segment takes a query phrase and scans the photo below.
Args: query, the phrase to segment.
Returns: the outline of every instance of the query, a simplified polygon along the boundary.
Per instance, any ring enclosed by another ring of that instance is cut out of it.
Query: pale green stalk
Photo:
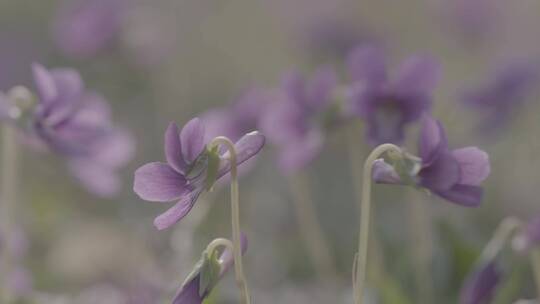
[[[371,212],[371,187],[373,163],[385,153],[391,151],[398,153],[402,152],[400,148],[392,144],[382,144],[374,149],[370,154],[364,163],[363,172],[361,206],[361,213],[359,237],[358,257],[358,261],[356,264],[356,274],[355,279],[356,283],[354,287],[355,303],[358,304],[363,304],[363,294],[365,286],[367,267],[367,261],[369,245],[369,236]]]
[[[293,198],[293,202],[298,223],[302,239],[307,247],[308,254],[320,278],[326,281],[336,277],[336,271],[329,244],[327,242],[317,217],[317,213],[314,207],[313,201],[310,195],[310,189],[306,175],[299,173],[291,179],[289,184]]]
[[[7,285],[9,284],[9,277],[12,271],[14,261],[13,250],[11,250],[12,238],[15,220],[14,221],[17,196],[17,164],[18,148],[16,140],[16,129],[11,126],[5,126],[2,130],[2,141],[0,194],[1,199],[0,206],[1,227],[0,232],[2,239],[1,252],[1,262],[0,269],[2,269],[0,282],[2,286],[0,290],[2,303],[10,304],[14,301],[13,296]]]
[[[240,216],[239,205],[239,190],[238,181],[237,158],[236,150],[234,144],[228,138],[220,136],[212,140],[210,146],[217,146],[221,144],[225,145],[230,153],[228,153],[231,166],[230,170],[231,178],[231,214],[233,246],[234,265],[236,281],[241,293],[241,304],[250,304],[251,302],[249,291],[243,268],[241,244]]]

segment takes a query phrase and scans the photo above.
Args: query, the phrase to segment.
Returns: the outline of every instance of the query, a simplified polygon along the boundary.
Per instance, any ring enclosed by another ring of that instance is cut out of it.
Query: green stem
[[[0,281],[1,287],[0,291],[1,295],[1,303],[11,303],[15,300],[8,286],[14,260],[13,253],[11,246],[15,220],[14,220],[17,195],[17,164],[18,148],[16,140],[16,129],[11,126],[5,126],[2,130],[1,176],[0,194],[1,196],[0,210],[1,224],[0,233],[2,238],[2,242],[1,262],[2,276]]]
[[[314,207],[312,198],[310,196],[310,188],[308,184],[307,178],[303,173],[298,173],[290,182],[291,193],[293,197],[293,202],[301,235],[304,242],[308,249],[308,254],[320,278],[326,281],[336,276],[336,270],[329,246],[317,218],[317,213]]]
[[[411,201],[412,206],[409,213],[410,217],[411,233],[413,244],[418,244],[411,247],[415,261],[414,271],[418,294],[419,303],[428,304],[433,303],[433,296],[432,291],[433,289],[431,275],[431,265],[433,253],[433,248],[431,232],[431,215],[425,202],[425,201],[413,198]]]
[[[218,239],[214,239],[207,247],[207,252],[211,253],[218,249],[220,247],[224,247],[233,252],[234,250],[234,246],[232,242],[227,239],[223,238],[216,238]]]
[[[540,299],[540,249],[536,248],[531,250],[530,257],[533,272],[534,276],[537,294],[538,299]]]
[[[508,240],[513,234],[517,230],[522,226],[522,222],[518,219],[514,217],[507,217],[500,223],[491,239],[488,243],[484,248],[481,255],[479,262],[482,263],[491,261],[496,258],[496,257],[503,248]]]
[[[385,152],[393,151],[397,153],[401,153],[401,149],[395,145],[391,144],[382,144],[374,149],[370,154],[364,163],[363,172],[361,206],[361,213],[359,237],[358,257],[358,261],[356,264],[356,282],[354,294],[356,298],[354,303],[359,304],[363,304],[363,293],[365,285],[369,239],[369,235],[371,212],[371,192],[372,170],[374,161],[382,156]]]
[[[220,136],[213,139],[210,145],[215,146],[222,144],[226,146],[229,152],[229,157],[231,165],[231,214],[233,246],[234,265],[236,281],[241,293],[242,304],[250,304],[251,302],[249,291],[243,268],[241,244],[240,216],[239,205],[239,190],[238,181],[237,158],[236,150],[234,144],[228,138]]]

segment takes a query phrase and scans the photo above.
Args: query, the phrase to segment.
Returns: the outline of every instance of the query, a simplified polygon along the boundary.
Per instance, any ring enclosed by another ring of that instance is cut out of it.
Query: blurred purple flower
[[[120,182],[116,171],[123,166],[132,158],[134,150],[134,144],[130,135],[125,131],[113,125],[109,106],[103,98],[94,92],[85,91],[80,75],[73,69],[56,69],[48,70],[38,64],[33,64],[34,81],[37,90],[38,100],[33,119],[33,128],[38,139],[53,151],[67,158],[71,171],[91,193],[105,197],[113,195],[119,190]]]
[[[318,18],[305,26],[301,31],[300,39],[298,39],[305,49],[317,56],[325,57],[342,58],[357,45],[362,42],[373,41],[376,39],[370,36],[365,30],[349,22],[345,22],[334,17],[323,19]]]
[[[121,23],[121,13],[124,8],[123,0],[75,0],[68,1],[61,7],[56,20],[53,26],[53,35],[58,46],[65,54],[75,57],[85,57],[92,56],[109,46],[113,39],[118,33]]]
[[[9,288],[10,292],[17,297],[23,297],[31,294],[33,290],[33,282],[31,273],[24,267],[18,266],[10,273],[8,277],[7,288]]]
[[[178,26],[175,22],[175,15],[163,8],[156,5],[133,5],[123,13],[123,23],[120,34],[123,45],[128,53],[132,58],[133,63],[146,67],[158,65],[166,61],[174,52],[179,35],[177,30]]]
[[[141,199],[154,202],[169,202],[179,200],[174,206],[156,218],[153,224],[160,230],[168,228],[181,219],[191,210],[199,196],[203,191],[206,183],[209,151],[205,141],[205,127],[199,118],[193,118],[180,131],[176,123],[170,123],[165,133],[165,142],[164,146],[167,163],[155,162],[149,163],[136,170],[134,182],[134,191]],[[260,151],[264,144],[265,140],[264,136],[257,132],[251,132],[240,138],[235,144],[238,165],[254,156]],[[226,153],[220,153],[220,162],[217,174],[217,180],[229,172],[231,164]]]
[[[357,115],[366,121],[367,127],[367,137],[371,144],[376,145],[384,143],[391,143],[400,144],[404,138],[404,127],[420,118],[422,113],[430,109],[432,102],[432,93],[439,79],[440,67],[432,58],[420,56],[413,56],[405,60],[398,69],[394,79],[390,79],[387,75],[385,60],[382,50],[372,46],[359,47],[352,51],[347,60],[347,65],[352,81],[349,92],[347,115]]]
[[[513,238],[512,243],[513,249],[521,253],[525,253],[537,246],[540,245],[540,216],[537,216],[529,221],[515,237]]]
[[[425,114],[422,120],[421,133],[419,144],[419,152],[420,156],[418,168],[408,172],[397,172],[395,168],[381,159],[375,162],[373,169],[373,177],[376,182],[382,183],[397,184],[406,182],[399,173],[410,175],[415,186],[420,186],[447,200],[463,206],[474,207],[481,203],[483,191],[480,185],[488,176],[490,172],[489,155],[476,147],[467,147],[453,150],[449,149],[445,132],[440,122]]]
[[[460,292],[460,304],[490,304],[495,291],[501,279],[501,274],[495,262],[493,260],[482,265],[468,276]]]
[[[280,100],[269,105],[261,119],[261,127],[271,142],[279,148],[278,165],[285,174],[289,174],[304,167],[318,155],[323,145],[324,139],[324,116],[331,105],[337,81],[335,73],[329,67],[323,67],[316,71],[315,75],[309,80],[305,80],[299,73],[293,72],[288,74],[284,77],[279,95]]]
[[[466,105],[470,106],[478,111],[482,117],[480,129],[485,132],[493,132],[506,124],[518,108],[522,106],[540,81],[540,71],[536,65],[530,63],[516,62],[505,66],[494,73],[492,78],[482,85],[478,87],[466,90],[462,95],[462,99]]]
[[[218,136],[225,136],[234,141],[238,140],[245,134],[257,129],[260,118],[264,115],[266,106],[270,101],[269,93],[259,88],[253,88],[244,92],[234,104],[228,107],[212,109],[204,113],[201,117],[205,125],[206,135],[206,140],[209,141]]]
[[[210,293],[215,285],[227,272],[234,263],[233,254],[229,249],[225,249],[218,259],[219,268],[219,272],[216,279],[217,281],[210,284],[203,290],[201,290],[201,263],[195,266],[195,270],[190,275],[179,290],[173,300],[173,304],[201,304]],[[247,239],[243,233],[241,236],[241,243],[242,255],[247,251]],[[200,263],[206,258],[205,255],[209,254],[211,259],[212,253],[207,253],[205,252]]]
[[[501,2],[493,0],[454,0],[452,1],[441,1],[442,18],[439,20],[444,20],[451,28],[467,42],[477,43],[483,41],[490,36],[497,33],[496,29],[500,28],[502,7],[500,7]]]

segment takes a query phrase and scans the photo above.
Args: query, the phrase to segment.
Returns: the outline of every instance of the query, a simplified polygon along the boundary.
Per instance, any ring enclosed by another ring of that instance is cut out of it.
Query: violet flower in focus
[[[111,110],[108,104],[100,95],[86,90],[80,76],[74,69],[54,69],[48,70],[38,64],[33,64],[34,81],[37,90],[38,102],[32,117],[33,129],[37,139],[48,148],[67,159],[71,171],[74,175],[88,190],[97,195],[108,197],[113,195],[119,190],[120,182],[117,171],[131,159],[134,151],[134,143],[129,133],[117,127],[112,123]]]
[[[512,246],[514,250],[521,253],[525,253],[534,248],[540,245],[540,216],[537,216],[526,223],[519,233],[515,235],[512,241]]]
[[[464,284],[460,293],[460,304],[490,304],[497,287],[501,279],[501,273],[498,268],[496,263],[493,260],[482,265],[469,275]]]
[[[506,66],[494,73],[493,77],[479,87],[466,90],[462,95],[463,102],[477,111],[481,117],[480,130],[487,132],[492,132],[507,124],[513,115],[526,101],[540,80],[540,71],[537,66],[526,63],[516,63]]]
[[[226,273],[234,263],[233,254],[230,249],[226,248],[221,254],[218,259],[215,252],[208,252],[205,250],[202,255],[201,260],[196,264],[194,269],[182,285],[175,296],[172,304],[201,304],[208,295],[209,295],[213,288]],[[242,255],[247,251],[247,238],[242,233],[241,238],[241,245]],[[204,281],[200,278],[204,275],[205,277]]]
[[[121,23],[121,12],[123,9],[123,1],[119,0],[75,0],[65,2],[64,6],[62,6],[52,29],[55,40],[59,48],[66,54],[75,57],[84,57],[93,56],[105,48],[108,47],[120,29]]]
[[[391,165],[380,159],[374,163],[373,172],[373,178],[375,182],[393,184],[409,184],[426,189],[435,194],[447,200],[463,206],[476,207],[481,203],[483,191],[480,184],[490,175],[490,166],[488,154],[476,147],[468,147],[450,150],[444,129],[439,122],[425,114],[422,120],[421,133],[419,144],[419,152],[420,158],[404,156],[411,165],[401,165],[402,159],[398,160],[396,164]]]
[[[205,128],[200,119],[195,118],[189,121],[180,131],[175,123],[170,123],[165,133],[165,142],[164,147],[167,163],[155,162],[149,163],[136,170],[134,181],[134,191],[141,199],[154,202],[165,202],[178,201],[174,206],[156,218],[153,224],[160,230],[168,228],[189,213],[201,193],[208,188],[208,179],[209,160],[216,152],[219,162],[216,179],[221,178],[230,171],[231,165],[228,156],[228,152],[212,151],[213,147],[207,147],[205,140]],[[255,131],[244,135],[236,142],[237,164],[239,165],[257,154],[263,147],[265,140],[264,136]]]
[[[269,105],[261,119],[261,127],[270,140],[278,149],[278,165],[283,172],[289,174],[304,167],[318,155],[323,146],[325,129],[328,123],[325,116],[331,109],[334,91],[337,81],[335,73],[327,67],[319,69],[311,79],[305,80],[299,73],[293,72],[285,75],[279,94],[280,100]]]
[[[387,75],[384,53],[379,48],[368,46],[370,47],[359,47],[352,51],[347,60],[347,64],[352,82],[349,89],[347,116],[358,116],[367,122],[367,137],[370,143],[374,145],[385,143],[400,144],[404,138],[404,128],[408,124],[419,120],[422,114],[431,108],[433,91],[439,79],[440,67],[432,58],[420,56],[413,56],[406,59],[396,71],[395,77],[391,78]]]

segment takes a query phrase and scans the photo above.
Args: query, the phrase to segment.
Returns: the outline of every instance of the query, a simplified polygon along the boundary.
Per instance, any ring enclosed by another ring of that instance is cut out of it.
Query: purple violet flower
[[[529,63],[516,62],[503,67],[494,73],[492,78],[482,85],[478,87],[469,89],[462,93],[462,99],[465,104],[478,111],[482,118],[479,128],[485,132],[492,132],[499,129],[508,122],[517,109],[524,104],[540,80],[540,75],[538,67]]]
[[[85,57],[92,56],[109,46],[114,37],[117,35],[121,25],[121,14],[124,5],[121,0],[75,0],[66,2],[61,8],[52,29],[58,47],[66,54],[75,57]]]
[[[280,100],[268,106],[264,115],[261,119],[261,127],[272,143],[278,147],[278,165],[285,173],[289,174],[304,167],[316,157],[322,148],[324,140],[324,115],[331,105],[337,81],[336,74],[330,69],[325,67],[319,69],[309,81],[305,80],[299,73],[294,72],[287,74],[284,78],[279,95]]]
[[[234,263],[233,254],[230,249],[225,249],[216,261],[214,253],[204,252],[201,259],[195,267],[175,296],[172,304],[201,304],[205,298],[209,295],[213,288],[218,282],[227,272]],[[201,282],[201,270],[207,269],[213,266],[218,267],[216,277],[212,278],[203,284]],[[247,238],[242,233],[241,238],[241,243],[242,255],[247,251]]]
[[[207,177],[208,161],[212,147],[207,147],[205,140],[205,128],[200,119],[196,118],[189,121],[180,131],[176,123],[170,123],[165,133],[165,154],[167,163],[155,162],[149,163],[136,170],[134,182],[134,191],[141,199],[154,202],[165,202],[178,201],[174,206],[156,218],[153,224],[160,230],[166,229],[184,217],[191,210],[200,194],[204,191]],[[244,135],[235,143],[238,165],[254,156],[260,151],[265,142],[265,137],[256,131]],[[231,165],[228,156],[228,152],[224,153],[219,152],[219,168],[217,174],[217,180],[228,173]]]
[[[537,216],[529,221],[521,230],[518,234],[516,234],[512,241],[512,246],[514,250],[521,253],[525,253],[537,246],[540,245],[540,216]]]
[[[501,279],[501,273],[493,260],[482,265],[469,275],[462,288],[460,295],[460,304],[490,304],[496,289]]]
[[[398,69],[394,78],[390,80],[387,74],[384,55],[380,49],[371,47],[359,47],[352,51],[348,57],[347,64],[352,81],[348,96],[348,115],[356,115],[365,120],[367,125],[367,139],[374,145],[386,143],[400,144],[404,138],[404,129],[406,125],[420,119],[422,113],[428,111],[431,107],[433,90],[437,84],[440,72],[440,67],[432,58],[421,56],[413,56],[406,59]]]
[[[110,107],[101,96],[93,92],[86,91],[80,76],[74,69],[56,69],[48,70],[38,64],[33,64],[33,72],[35,85],[37,89],[38,103],[32,116],[33,130],[38,140],[51,150],[62,156],[66,157],[71,171],[89,191],[97,195],[108,197],[119,191],[120,181],[116,172],[131,159],[134,151],[134,144],[131,136],[126,131],[115,126],[112,122]]]
[[[440,122],[425,114],[422,121],[419,149],[420,159],[413,158],[414,165],[408,166],[407,172],[400,172],[397,166],[393,166],[380,159],[375,162],[373,169],[373,178],[376,183],[405,184],[411,183],[415,186],[426,189],[445,199],[460,205],[470,207],[476,207],[481,203],[483,191],[480,185],[488,176],[490,172],[489,154],[476,147],[468,147],[450,150],[445,132]]]

